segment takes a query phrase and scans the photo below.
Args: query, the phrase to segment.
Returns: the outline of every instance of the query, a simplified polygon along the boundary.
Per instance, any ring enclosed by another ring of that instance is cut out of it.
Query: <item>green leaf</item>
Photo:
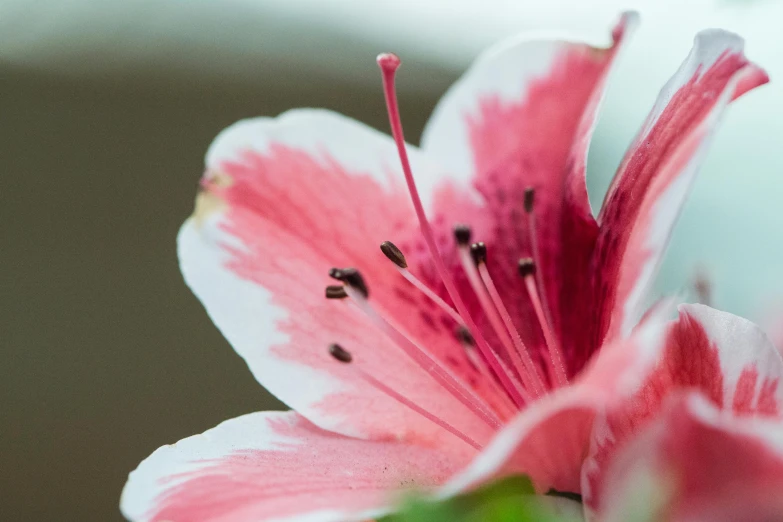
[[[471,492],[439,502],[428,500],[420,496],[412,496],[405,501],[398,512],[382,519],[382,522],[476,522],[482,521],[491,522],[563,522],[573,520],[558,515],[546,504],[545,497],[536,496],[531,482],[527,476],[516,475],[508,477],[483,486]]]

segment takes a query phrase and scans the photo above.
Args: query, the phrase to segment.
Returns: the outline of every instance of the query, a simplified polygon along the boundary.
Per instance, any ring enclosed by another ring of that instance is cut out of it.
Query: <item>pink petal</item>
[[[465,462],[464,457],[440,448],[428,448],[391,441],[369,441],[354,439],[322,430],[294,412],[264,412],[246,415],[227,421],[204,433],[158,449],[131,473],[122,495],[121,508],[124,515],[133,522],[228,522],[278,520],[336,521],[363,520],[387,511],[399,491],[413,488],[426,489],[441,483]]]
[[[779,492],[783,486],[783,427],[777,422],[738,419],[719,411],[711,401],[694,392],[671,401],[664,414],[640,433],[613,461],[606,480],[607,492],[601,502],[599,519],[608,522],[634,520],[656,520],[730,522],[734,521],[761,522],[783,519],[783,504]]]
[[[535,187],[536,242],[540,276],[546,287],[545,298],[566,351],[575,345],[585,316],[572,314],[574,300],[585,295],[589,254],[596,232],[585,188],[585,165],[588,146],[607,77],[622,44],[637,22],[635,13],[625,14],[613,33],[613,41],[608,49],[559,40],[523,40],[505,44],[484,54],[441,100],[425,130],[421,146],[459,178],[472,178],[481,203],[443,196],[435,208],[446,227],[465,222],[473,227],[475,239],[485,241],[489,248],[489,270],[497,281],[503,298],[527,344],[535,347],[544,345],[540,330],[522,280],[516,273],[516,260],[534,255],[523,205],[525,188]],[[478,308],[473,310],[489,339],[495,337]],[[587,356],[580,356],[573,373],[585,363]],[[459,281],[468,293],[470,287],[464,278]]]
[[[355,266],[361,270],[370,288],[371,301],[462,378],[484,392],[454,333],[454,321],[408,284],[378,249],[382,241],[412,234],[412,212],[406,194],[388,182],[398,162],[391,138],[328,111],[298,110],[274,119],[262,118],[240,122],[221,133],[209,150],[205,175],[194,215],[184,224],[178,239],[181,268],[188,284],[203,303],[209,315],[264,386],[291,407],[322,428],[354,436],[385,438],[419,437],[463,444],[451,435],[366,384],[353,369],[360,367],[430,412],[434,412],[479,441],[486,440],[491,430],[426,374],[359,312],[345,302],[324,299],[324,287],[335,282],[326,275],[331,267]],[[337,342],[354,354],[354,364],[342,366],[327,355],[328,344]],[[412,159],[421,174],[433,176],[435,172],[412,150]]]
[[[663,347],[663,313],[651,317],[631,337],[605,347],[574,384],[560,389],[530,406],[505,427],[465,471],[447,484],[443,493],[448,494],[466,489],[496,476],[511,473],[522,473],[530,476],[539,492],[546,492],[551,488],[565,492],[580,493],[580,470],[588,449],[595,416],[611,405],[638,392],[640,385],[654,365]]]
[[[693,50],[673,78],[666,84],[638,137],[629,150],[609,190],[599,217],[600,229],[593,264],[599,270],[596,290],[603,301],[597,338],[612,339],[629,331],[643,312],[646,290],[654,276],[674,224],[713,134],[729,102],[745,92],[766,82],[766,74],[746,59],[742,52],[743,40],[737,36],[718,29],[697,34]]]
[[[667,333],[666,348],[663,358],[636,395],[597,420],[590,452],[584,468],[582,488],[586,507],[594,509],[607,489],[604,482],[608,463],[627,442],[659,413],[666,398],[684,389],[697,389],[717,406],[741,416],[757,416],[781,418],[783,411],[783,360],[767,337],[756,325],[742,318],[701,305],[682,305],[679,320],[671,325]]]

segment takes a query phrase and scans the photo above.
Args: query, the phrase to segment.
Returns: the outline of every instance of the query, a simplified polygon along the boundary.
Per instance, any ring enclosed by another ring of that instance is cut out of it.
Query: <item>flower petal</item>
[[[405,194],[394,185],[387,189],[377,180],[394,174],[398,159],[391,139],[360,124],[327,111],[301,110],[287,113],[276,119],[262,118],[240,122],[220,134],[208,151],[206,172],[194,215],[183,226],[178,239],[180,262],[186,282],[202,302],[214,322],[268,390],[318,426],[352,436],[375,437],[423,437],[432,441],[455,438],[373,388],[354,370],[358,366],[419,405],[435,413],[481,442],[492,431],[425,373],[348,302],[324,299],[324,287],[335,282],[327,276],[330,267],[359,267],[370,287],[370,300],[459,376],[481,389],[477,373],[470,364],[454,334],[454,325],[447,315],[410,286],[378,249],[381,241],[412,233],[412,210]],[[329,356],[327,346],[337,342],[354,354],[354,363],[342,366]],[[434,173],[413,150],[412,160],[422,173]]]
[[[589,446],[593,423],[596,415],[612,404],[637,392],[646,375],[654,365],[663,347],[664,322],[662,313],[652,316],[630,337],[603,348],[576,382],[534,403],[504,428],[466,470],[447,484],[441,494],[449,494],[466,489],[499,474],[518,473],[529,475],[538,491],[545,492],[552,488],[562,492],[579,493],[581,467]]]
[[[390,441],[370,441],[354,439],[322,430],[294,412],[261,412],[242,416],[225,422],[204,433],[158,449],[132,472],[122,494],[121,511],[131,521],[217,522],[283,520],[331,521],[360,520],[374,517],[387,510],[397,491],[412,488],[429,488],[442,482],[464,463],[464,457],[439,448],[434,449]]]
[[[597,271],[596,293],[603,299],[596,338],[609,340],[629,332],[644,311],[646,291],[654,277],[674,224],[713,134],[729,102],[749,90],[766,82],[767,75],[743,56],[743,39],[733,34],[719,30],[708,30],[697,35],[692,51],[675,75],[664,87],[652,111],[634,143],[630,148],[608,192],[598,219],[601,228],[593,261]]]
[[[783,427],[777,422],[740,419],[719,411],[712,402],[696,392],[674,399],[663,415],[645,429],[613,461],[607,479],[607,492],[601,503],[600,519],[608,522],[658,520],[729,522],[739,520],[751,522],[778,520],[783,518],[783,501],[778,493],[783,487]]]
[[[587,150],[608,74],[623,43],[636,24],[637,16],[628,12],[614,29],[612,45],[606,49],[564,40],[516,40],[484,53],[441,100],[424,132],[421,148],[461,179],[471,178],[482,203],[456,205],[453,197],[448,199],[449,205],[435,204],[446,223],[463,222],[474,228],[476,239],[486,242],[490,251],[488,269],[499,282],[499,291],[527,344],[534,348],[543,346],[543,339],[523,282],[516,272],[517,259],[536,256],[540,281],[545,287],[543,300],[566,351],[572,346],[584,316],[574,317],[572,302],[587,291],[581,277],[587,270],[589,255],[597,230],[588,201],[585,180]],[[535,187],[535,236],[532,242],[523,204],[526,188]],[[574,374],[588,357],[582,357],[574,366]]]
[[[663,358],[636,395],[597,420],[589,455],[583,471],[582,491],[587,509],[595,509],[605,491],[604,479],[608,463],[625,444],[660,412],[665,399],[683,389],[698,389],[717,406],[743,416],[783,417],[783,360],[768,338],[756,325],[742,318],[701,305],[682,305],[680,309],[680,318],[668,330]]]

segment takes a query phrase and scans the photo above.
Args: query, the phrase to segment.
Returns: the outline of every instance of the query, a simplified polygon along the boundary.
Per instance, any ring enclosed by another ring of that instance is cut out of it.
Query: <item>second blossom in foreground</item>
[[[667,328],[663,355],[635,394],[601,413],[596,421],[590,450],[583,469],[582,490],[586,512],[596,519],[613,521],[638,520],[766,521],[783,519],[783,503],[774,491],[783,483],[783,359],[770,339],[754,324],[742,318],[701,305],[683,305],[680,310],[680,317]]]
[[[663,328],[655,313],[632,335],[670,232],[715,127],[729,103],[767,78],[743,56],[741,38],[718,30],[699,34],[692,52],[665,88],[619,169],[597,219],[592,216],[585,185],[586,153],[607,76],[636,19],[626,14],[614,30],[609,48],[556,40],[521,40],[508,43],[484,55],[438,104],[419,149],[404,145],[393,80],[399,62],[392,54],[379,57],[393,139],[334,113],[300,109],[278,117],[242,121],[223,132],[211,146],[196,210],[179,233],[182,273],[210,316],[262,384],[295,411],[249,414],[155,452],[133,472],[123,493],[122,510],[129,519],[143,521],[354,520],[386,513],[399,491],[418,487],[448,495],[503,473],[529,474],[538,491],[582,492],[581,470],[596,417],[623,397],[635,396],[663,346]],[[441,180],[426,211],[413,175],[420,180]]]

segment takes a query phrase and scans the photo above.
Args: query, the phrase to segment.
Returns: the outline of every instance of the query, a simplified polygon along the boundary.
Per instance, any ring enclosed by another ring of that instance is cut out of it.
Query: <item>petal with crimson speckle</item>
[[[585,183],[585,167],[588,147],[607,79],[621,49],[638,22],[636,13],[625,13],[612,32],[611,46],[604,48],[573,41],[525,39],[510,42],[486,52],[446,94],[434,112],[422,138],[422,148],[459,178],[470,178],[480,197],[462,201],[446,190],[434,207],[444,223],[468,223],[474,230],[474,236],[489,246],[488,268],[498,284],[499,291],[525,341],[533,350],[543,349],[543,339],[522,280],[517,275],[516,260],[525,257],[536,256],[543,299],[551,321],[568,355],[583,339],[581,328],[585,315],[572,303],[587,299],[589,257],[598,228],[591,213]],[[523,203],[527,187],[535,188],[535,232],[531,234]],[[496,337],[477,306],[472,311],[489,339]],[[570,365],[572,375],[582,368],[590,354],[583,353]],[[457,281],[470,293],[467,279]]]

